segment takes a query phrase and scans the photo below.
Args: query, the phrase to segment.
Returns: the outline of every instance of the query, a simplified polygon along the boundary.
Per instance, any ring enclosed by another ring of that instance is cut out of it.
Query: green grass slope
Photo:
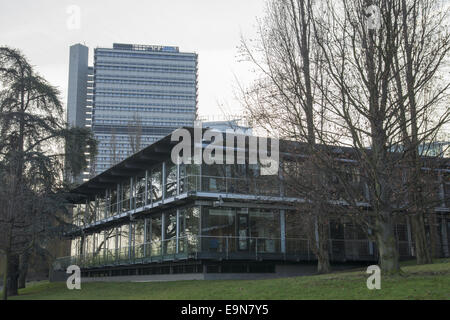
[[[81,290],[68,290],[65,283],[37,283],[21,290],[19,295],[11,299],[85,299],[89,300],[106,299],[131,299],[135,300],[146,299],[187,299],[191,300],[212,299],[216,300],[227,299],[330,299],[450,299],[450,260],[442,259],[431,265],[411,265],[407,263],[402,267],[403,273],[397,276],[381,276],[381,290],[368,290],[366,286],[367,275],[364,271],[333,273],[334,274],[262,280],[181,281],[171,282],[128,282],[124,283],[112,282],[82,283]]]

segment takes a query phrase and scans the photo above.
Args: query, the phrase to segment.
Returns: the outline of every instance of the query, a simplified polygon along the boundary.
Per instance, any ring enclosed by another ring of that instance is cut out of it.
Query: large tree
[[[2,202],[0,210],[0,225],[1,231],[0,248],[5,256],[7,268],[5,275],[3,298],[17,294],[19,271],[19,256],[35,246],[37,241],[45,235],[49,235],[55,225],[64,222],[64,192],[66,186],[63,179],[64,163],[68,163],[68,168],[74,176],[79,174],[86,164],[85,153],[96,154],[96,143],[88,129],[68,128],[64,120],[64,112],[57,89],[36,73],[25,57],[17,50],[7,47],[0,47],[0,176],[1,182],[0,195]],[[69,147],[63,148],[66,141]]]
[[[446,12],[439,11],[440,0],[408,1],[403,0],[387,1],[327,1],[327,12],[317,19],[320,28],[316,35],[325,57],[326,65],[325,71],[332,80],[331,88],[333,93],[327,101],[327,107],[338,119],[340,130],[347,133],[350,145],[356,152],[361,167],[367,180],[370,193],[370,204],[374,214],[373,228],[383,272],[399,272],[398,253],[394,230],[395,216],[412,212],[418,258],[426,251],[423,232],[423,222],[424,198],[421,190],[425,189],[425,180],[419,179],[425,160],[421,158],[418,147],[432,144],[448,119],[448,109],[437,116],[437,121],[429,121],[430,114],[436,116],[436,107],[448,101],[448,80],[439,85],[435,82],[442,75],[444,63],[449,51],[449,34],[444,25]],[[403,175],[402,188],[396,187]],[[437,204],[433,201],[429,201],[428,208]],[[435,90],[428,90],[434,82]]]
[[[450,113],[448,106],[448,90],[450,86],[450,81],[443,76],[441,70],[448,57],[450,46],[450,36],[444,20],[448,18],[446,10],[439,1],[419,0],[402,0],[397,3],[400,14],[400,26],[401,32],[398,42],[398,49],[394,57],[393,70],[399,102],[398,121],[400,125],[402,151],[405,155],[404,163],[407,168],[409,202],[411,206],[407,209],[412,222],[416,253],[417,263],[431,263],[430,243],[427,242],[424,223],[425,213],[438,204],[430,192],[425,193],[422,181],[429,172],[422,170],[423,162],[421,158],[427,154],[430,148],[439,138],[443,125],[449,121]],[[440,110],[441,105],[446,109]]]
[[[302,204],[297,208],[302,214],[302,220],[308,224],[308,235],[318,262],[318,272],[325,273],[330,271],[328,247],[328,212],[323,205],[327,192],[317,186],[322,185],[319,173],[317,150],[318,137],[326,131],[321,104],[327,92],[318,90],[317,84],[327,82],[322,69],[320,48],[313,38],[313,19],[311,8],[314,1],[308,0],[282,0],[268,2],[265,17],[259,24],[258,37],[254,43],[250,40],[243,40],[241,48],[244,58],[252,63],[260,77],[251,87],[243,90],[243,100],[250,121],[275,136],[304,143],[307,150],[297,150],[310,155],[306,158],[291,158],[289,163],[281,166],[282,171],[288,167],[291,172],[283,172],[285,186],[288,191],[309,199],[308,205]],[[300,167],[304,170],[295,170],[296,174],[292,175],[292,167]]]
[[[440,105],[448,104],[448,80],[440,78],[449,47],[448,32],[444,24],[446,12],[437,10],[440,1],[434,0],[417,1],[395,0],[390,1],[348,0],[319,1],[307,0],[274,0],[269,2],[267,19],[261,22],[260,35],[253,48],[244,42],[244,53],[257,68],[260,76],[251,90],[243,90],[245,104],[251,119],[260,126],[285,138],[305,142],[309,147],[309,165],[302,172],[335,176],[339,184],[338,196],[347,214],[354,213],[366,225],[377,245],[382,271],[395,273],[399,271],[399,256],[395,232],[395,222],[407,212],[413,217],[416,241],[423,240],[423,213],[437,203],[424,197],[425,179],[421,179],[424,164],[437,163],[424,160],[418,149],[432,144],[448,120],[448,107],[436,117],[435,109]],[[328,148],[318,148],[318,144],[343,146],[350,150],[347,158],[357,162],[357,168],[346,168],[336,162],[337,155]],[[318,186],[304,194],[312,204],[321,200],[321,194],[331,194],[328,180],[317,178],[310,183]],[[345,177],[348,170],[356,170],[355,176],[366,186],[364,200],[370,209],[363,211],[357,198],[362,186]],[[301,178],[296,185],[305,187],[305,179]],[[422,252],[426,244],[422,242],[417,244]]]

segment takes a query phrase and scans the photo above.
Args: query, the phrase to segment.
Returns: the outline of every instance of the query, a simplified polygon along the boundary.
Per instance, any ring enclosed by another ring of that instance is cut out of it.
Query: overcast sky
[[[82,43],[88,46],[92,65],[93,47],[112,47],[113,42],[140,44],[170,45],[179,47],[180,51],[195,52],[199,54],[199,110],[201,115],[221,114],[220,103],[227,113],[239,111],[239,103],[234,100],[235,74],[244,83],[250,82],[252,75],[245,64],[239,63],[236,55],[241,35],[252,38],[256,31],[256,18],[263,16],[265,0],[128,0],[124,1],[110,0],[81,0],[18,0],[12,1],[0,0],[0,45],[6,45],[22,50],[38,72],[54,85],[60,87],[64,104],[66,104],[68,73],[69,46],[76,43]],[[74,5],[80,9],[80,26],[76,28],[69,8]]]

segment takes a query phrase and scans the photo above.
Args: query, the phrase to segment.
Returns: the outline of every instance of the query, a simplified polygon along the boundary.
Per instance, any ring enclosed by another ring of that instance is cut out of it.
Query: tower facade
[[[115,43],[112,48],[94,48],[94,68],[87,67],[87,55],[84,46],[78,45],[71,47],[71,70],[74,63],[78,72],[69,72],[69,86],[68,119],[70,124],[91,127],[94,135],[98,142],[98,153],[95,162],[91,164],[90,176],[100,173],[134,153],[165,136],[181,126],[192,126],[196,117],[197,105],[197,53],[180,52],[178,47],[164,46],[123,44]],[[83,100],[84,101],[85,123],[77,116],[83,113]],[[73,103],[70,99],[74,100],[75,95],[77,103]],[[72,47],[75,52],[72,59]],[[70,121],[72,118],[78,121]]]

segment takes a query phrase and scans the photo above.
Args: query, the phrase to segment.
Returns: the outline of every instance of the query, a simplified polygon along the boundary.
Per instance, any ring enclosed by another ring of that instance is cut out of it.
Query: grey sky
[[[256,33],[256,17],[262,17],[265,0],[129,0],[125,1],[109,0],[82,1],[70,0],[20,0],[12,1],[0,0],[0,45],[8,45],[22,50],[40,73],[54,85],[60,87],[65,105],[67,87],[69,46],[75,43],[83,43],[90,47],[91,59],[93,53],[92,48],[99,46],[110,47],[112,42],[179,46],[181,51],[195,52],[199,53],[199,110],[202,115],[221,114],[218,104],[223,104],[226,112],[236,112],[240,107],[234,99],[235,75],[245,83],[249,81],[252,75],[244,64],[237,62],[236,55],[241,33],[250,38]],[[71,30],[66,26],[69,15],[66,11],[70,5],[77,5],[81,10],[80,29]]]

